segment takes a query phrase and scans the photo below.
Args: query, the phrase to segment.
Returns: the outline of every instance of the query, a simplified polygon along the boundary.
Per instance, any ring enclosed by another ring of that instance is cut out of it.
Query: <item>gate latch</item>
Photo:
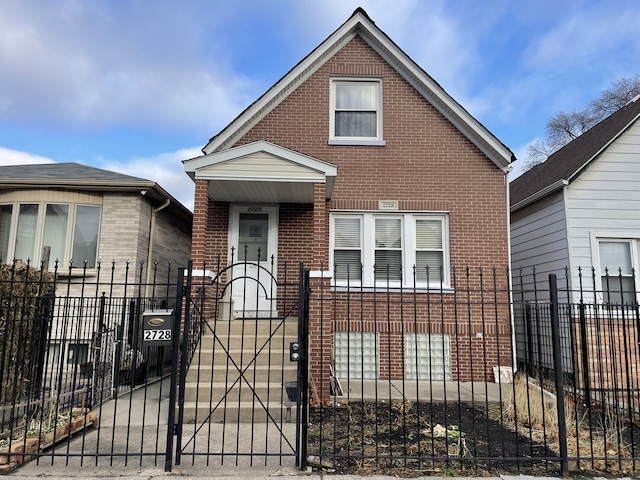
[[[290,345],[290,361],[299,361],[300,357],[300,346],[298,342],[291,342]]]

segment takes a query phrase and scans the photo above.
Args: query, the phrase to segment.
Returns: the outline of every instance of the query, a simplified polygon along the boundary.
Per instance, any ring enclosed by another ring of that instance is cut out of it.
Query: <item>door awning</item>
[[[337,170],[337,166],[266,141],[259,141],[226,150],[183,161],[186,173],[194,180],[208,180],[208,193],[211,200],[222,202],[277,203],[314,203],[314,183],[326,183],[326,198],[330,199]]]

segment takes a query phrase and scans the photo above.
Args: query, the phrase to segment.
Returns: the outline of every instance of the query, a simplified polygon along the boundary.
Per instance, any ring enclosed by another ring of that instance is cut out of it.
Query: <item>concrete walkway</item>
[[[222,424],[218,423],[184,424],[181,442],[184,454],[179,465],[173,465],[171,474],[164,473],[164,447],[167,441],[169,397],[168,380],[164,379],[127,393],[96,408],[99,415],[100,426],[75,435],[72,439],[63,441],[48,452],[54,455],[32,460],[10,473],[10,477],[25,478],[152,478],[170,476],[179,476],[189,478],[206,478],[243,477],[247,479],[305,475],[317,478],[321,476],[299,471],[294,465],[295,423],[245,424]],[[422,382],[417,386],[415,382],[381,381],[354,381],[342,384],[346,394],[335,399],[339,401],[365,399],[404,399],[439,402],[446,401],[480,402],[497,401],[510,386],[484,383]],[[239,452],[259,454],[254,459]],[[215,452],[216,456],[203,455],[199,452]],[[173,436],[174,448],[177,438]]]

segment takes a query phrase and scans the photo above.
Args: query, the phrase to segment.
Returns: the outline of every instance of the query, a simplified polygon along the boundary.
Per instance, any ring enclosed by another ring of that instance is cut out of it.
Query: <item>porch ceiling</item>
[[[213,201],[237,203],[237,202],[248,203],[313,203],[314,195],[314,190],[313,183],[304,182],[262,181],[230,180],[213,180],[209,179],[208,195]]]
[[[208,180],[208,196],[214,201],[227,202],[268,203],[314,203],[314,183],[326,183],[326,198],[330,199],[337,171],[336,166],[318,159],[285,148],[265,141],[260,141],[238,147],[184,161],[185,171],[195,180]]]

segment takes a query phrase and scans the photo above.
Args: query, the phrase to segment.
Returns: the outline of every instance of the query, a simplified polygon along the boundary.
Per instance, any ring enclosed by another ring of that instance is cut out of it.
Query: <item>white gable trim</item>
[[[300,166],[319,172],[325,177],[335,177],[337,174],[337,166],[298,152],[262,140],[259,141],[222,151],[183,161],[185,172],[193,178],[197,178],[198,171],[225,162],[262,152],[288,161]]]
[[[359,9],[348,20],[255,102],[241,114],[203,148],[203,153],[208,155],[225,148],[241,137],[278,105],[292,91],[309,77],[336,52],[354,38],[358,34],[410,83],[439,111],[478,148],[493,161],[496,166],[507,173],[509,165],[515,159],[514,154],[438,85],[431,77],[412,60],[372,22],[364,12]]]

